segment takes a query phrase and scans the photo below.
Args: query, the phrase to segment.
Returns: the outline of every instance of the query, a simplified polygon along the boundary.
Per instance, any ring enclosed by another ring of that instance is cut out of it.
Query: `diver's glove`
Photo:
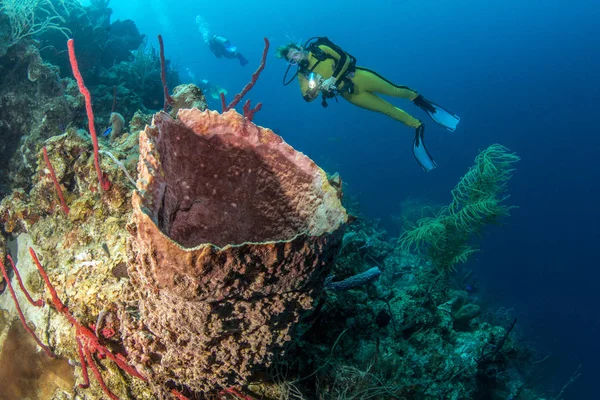
[[[319,89],[325,91],[332,91],[337,90],[336,83],[336,78],[334,77],[330,77],[322,82],[319,86]]]

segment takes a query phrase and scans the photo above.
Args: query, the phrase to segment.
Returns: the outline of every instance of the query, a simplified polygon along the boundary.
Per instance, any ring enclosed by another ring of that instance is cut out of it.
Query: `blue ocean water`
[[[565,398],[590,399],[598,397],[594,381],[600,356],[600,299],[597,248],[599,240],[600,163],[597,158],[600,141],[598,124],[600,100],[600,27],[600,3],[592,0],[569,2],[560,0],[420,1],[381,0],[373,2],[331,0],[323,3],[285,2],[270,0],[215,2],[148,0],[112,0],[113,20],[130,18],[156,44],[156,34],[163,34],[167,55],[178,67],[183,81],[206,78],[229,90],[228,98],[241,89],[259,63],[265,36],[272,45],[266,68],[248,98],[264,103],[254,122],[274,129],[289,143],[307,154],[329,172],[339,172],[347,184],[347,194],[359,197],[363,213],[394,229],[390,219],[403,199],[410,196],[448,203],[450,190],[469,167],[478,151],[495,142],[507,146],[522,158],[511,184],[509,203],[520,206],[503,225],[489,230],[482,242],[482,251],[471,264],[491,301],[514,309],[520,337],[551,355],[547,375],[539,378],[558,391],[581,363],[583,376],[565,393]],[[412,130],[385,116],[361,110],[342,100],[324,109],[317,102],[305,104],[294,82],[285,88],[281,83],[286,64],[274,57],[274,48],[292,40],[301,43],[313,36],[326,36],[358,58],[358,64],[372,69],[398,84],[409,86],[461,116],[459,128],[454,134],[434,125],[422,112],[405,100],[394,103],[426,122],[427,146],[440,167],[429,174],[421,170],[411,156]],[[205,43],[196,21],[199,15],[207,34],[225,34],[250,61],[244,68],[235,61],[214,58]]]

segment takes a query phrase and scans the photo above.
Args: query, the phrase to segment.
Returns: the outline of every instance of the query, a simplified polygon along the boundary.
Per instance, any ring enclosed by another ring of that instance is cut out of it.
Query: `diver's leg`
[[[405,98],[411,100],[417,106],[423,110],[437,123],[451,131],[455,130],[460,120],[458,116],[435,103],[426,99],[415,91],[407,87],[396,85],[381,76],[375,72],[361,67],[357,67],[353,81],[356,87],[359,91],[365,91],[387,95],[400,98]]]
[[[342,93],[342,96],[351,103],[365,109],[382,113],[389,116],[394,119],[401,122],[410,127],[416,129],[421,125],[421,121],[413,117],[401,109],[396,107],[390,103],[370,92],[366,91],[362,91],[354,94]]]
[[[415,129],[415,135],[413,143],[413,153],[417,161],[425,171],[429,171],[437,167],[435,162],[425,147],[424,138],[424,126],[421,121],[413,117],[404,111],[394,106],[390,103],[369,92],[355,92],[354,94],[344,93],[341,95],[351,103],[365,109],[382,113],[401,122],[410,127]]]
[[[419,95],[416,91],[406,86],[397,85],[386,79],[374,71],[361,67],[356,67],[355,77],[352,79],[356,87],[360,88],[360,92],[365,91],[387,95],[394,97],[408,99],[412,101]]]
[[[245,58],[241,53],[237,53],[237,57],[239,61],[241,66],[244,66],[249,63],[248,62]]]

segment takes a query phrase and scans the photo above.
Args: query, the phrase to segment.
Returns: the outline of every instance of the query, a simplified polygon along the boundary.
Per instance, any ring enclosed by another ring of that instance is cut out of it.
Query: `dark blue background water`
[[[363,211],[390,226],[389,218],[407,196],[425,197],[437,202],[449,202],[449,192],[468,168],[479,150],[495,142],[506,146],[523,157],[511,185],[510,203],[520,206],[503,226],[491,229],[482,242],[483,250],[471,264],[490,297],[500,304],[514,308],[522,335],[552,356],[549,362],[554,369],[545,377],[558,391],[580,363],[584,376],[567,390],[566,399],[598,399],[595,378],[598,374],[600,322],[599,202],[600,162],[596,159],[600,143],[598,120],[600,116],[600,3],[596,0],[565,1],[553,0],[361,1],[289,2],[287,7],[280,0],[214,2],[113,0],[114,18],[133,18],[142,32],[154,39],[159,32],[164,36],[167,55],[179,65],[182,79],[187,80],[185,68],[190,68],[198,77],[213,80],[229,90],[229,98],[244,85],[259,62],[265,35],[273,43],[265,71],[249,97],[264,104],[254,122],[278,130],[287,142],[304,152],[330,172],[339,171],[348,185],[348,193],[359,196]],[[324,110],[318,103],[304,103],[295,82],[286,88],[281,85],[285,64],[274,57],[274,48],[291,40],[301,41],[324,34],[358,58],[358,64],[375,70],[391,80],[413,88],[462,116],[462,122],[454,134],[436,126],[419,110],[405,100],[394,103],[427,122],[427,143],[440,168],[427,174],[417,166],[411,153],[412,130],[384,116],[361,110],[343,101]],[[207,49],[194,21],[199,14],[210,24],[211,32],[227,35],[251,62],[243,69],[235,60],[217,60]]]

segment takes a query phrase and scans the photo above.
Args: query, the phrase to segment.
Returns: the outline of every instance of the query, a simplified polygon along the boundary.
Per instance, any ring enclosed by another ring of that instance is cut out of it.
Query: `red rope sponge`
[[[166,111],[169,104],[173,104],[174,100],[172,98],[169,94],[167,83],[166,68],[166,64],[164,54],[164,46],[162,36],[158,34],[158,38],[160,49],[161,75],[162,85],[163,83],[164,99],[164,111]]]
[[[101,170],[99,159],[99,147],[94,122],[94,118],[91,101],[91,96],[89,91],[85,85],[77,63],[74,46],[74,39],[69,39],[67,43],[70,63],[73,71],[74,76],[77,82],[80,93],[84,96],[86,107],[86,111],[89,123],[89,131],[92,139],[94,152],[94,161],[95,167],[98,177],[100,188],[103,190],[108,190],[112,184]]]
[[[55,172],[51,164],[48,156],[46,147],[44,145],[43,150],[43,156],[47,166],[50,172],[51,177],[57,192],[63,210],[68,216],[69,212],[69,209],[64,198],[60,185],[56,177]]]
[[[249,83],[244,87],[240,93],[236,94],[231,102],[227,106],[224,94],[222,92],[220,95],[222,107],[222,112],[225,112],[235,107],[248,92],[253,88],[266,64],[266,59],[270,43],[268,39],[264,38],[265,45],[262,56],[260,65],[253,74]],[[250,108],[250,102],[248,99],[243,107],[244,115],[247,118],[252,121],[254,114],[262,108],[262,104],[258,103],[254,108]]]
[[[17,299],[16,295],[9,278],[5,266],[0,259],[0,270],[8,287],[12,297],[20,320],[22,324],[25,329],[50,358],[56,358],[56,357],[50,348],[42,343],[36,335],[34,331],[27,324],[24,316]],[[33,305],[39,306],[37,302],[32,302]],[[29,301],[30,297],[29,294],[25,291]],[[16,270],[13,263],[13,271],[17,271]],[[19,282],[21,285],[20,277],[19,275]],[[10,259],[10,260],[12,264],[12,259]]]

